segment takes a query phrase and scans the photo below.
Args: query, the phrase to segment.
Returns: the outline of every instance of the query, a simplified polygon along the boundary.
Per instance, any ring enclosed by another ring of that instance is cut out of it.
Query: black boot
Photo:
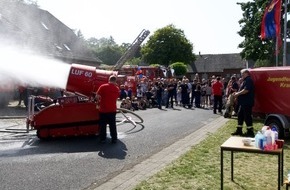
[[[238,136],[242,136],[243,135],[242,128],[243,127],[237,127],[235,132],[231,133],[231,135]]]
[[[245,137],[255,137],[254,130],[253,132],[253,127],[248,127],[247,130],[247,132],[242,135]]]

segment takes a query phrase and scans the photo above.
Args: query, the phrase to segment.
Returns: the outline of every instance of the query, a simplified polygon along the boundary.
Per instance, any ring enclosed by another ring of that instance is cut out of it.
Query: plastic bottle
[[[277,128],[273,128],[271,129],[272,131],[272,144],[276,144],[275,143],[278,138],[278,133],[276,129]]]
[[[266,136],[262,134],[261,138],[262,136],[262,139],[260,139],[259,144],[259,148],[263,150],[264,150],[264,149],[266,145]]]
[[[259,132],[260,134],[259,130],[258,132],[255,136],[255,147],[258,148],[259,148]]]
[[[263,139],[263,136],[261,132],[259,130],[255,136],[255,146],[256,148],[260,148],[260,150],[263,145],[263,141],[262,143]]]
[[[266,144],[267,146],[271,146],[272,144],[272,131],[269,129],[268,128],[265,132],[265,134],[264,134],[266,138]]]
[[[261,130],[262,134],[264,135],[267,129],[269,129],[269,126],[263,126]]]

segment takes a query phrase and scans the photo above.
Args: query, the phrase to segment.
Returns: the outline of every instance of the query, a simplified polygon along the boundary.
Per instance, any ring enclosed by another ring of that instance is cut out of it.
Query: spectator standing
[[[238,92],[239,88],[239,84],[237,82],[236,76],[232,76],[231,79],[231,83],[232,84],[228,85],[228,91],[227,89],[228,94],[228,98],[234,94],[232,93]],[[238,112],[236,110],[239,109],[235,107],[237,107],[237,103],[235,100],[233,103],[234,111]]]
[[[173,108],[173,101],[176,89],[176,87],[174,83],[173,79],[170,79],[170,80],[167,86],[167,90],[168,94],[167,98],[166,107],[167,108],[169,107],[169,103],[170,103],[170,107]]]
[[[195,95],[196,91],[197,79],[194,79],[192,83],[192,88],[191,89],[192,91],[191,92],[190,103],[193,107],[193,103],[195,99],[196,93]]]
[[[178,86],[176,78],[171,79],[173,80],[174,89],[173,90],[173,98],[174,96],[175,105],[178,105],[177,96],[177,92]]]
[[[205,104],[206,92],[206,80],[204,79],[202,79],[201,90],[201,107],[205,108]]]
[[[218,112],[221,114],[222,114],[222,108],[223,102],[222,104],[223,89],[223,85],[220,80],[222,79],[219,77],[217,77],[215,82],[212,85],[212,92],[214,96],[214,103],[213,112],[214,114],[218,113],[216,111],[218,108]]]
[[[187,80],[185,77],[182,81],[181,86],[180,84],[181,90],[181,98],[182,106],[184,107],[188,106],[189,102],[189,96],[188,87]]]
[[[230,81],[229,82],[227,86],[226,93],[226,95],[227,97],[233,93],[238,91],[239,90],[239,86],[238,84],[235,76],[232,76]]]
[[[212,103],[211,101],[212,89],[211,82],[209,81],[207,81],[205,88],[206,93],[205,102],[205,106],[210,107],[211,107]]]
[[[177,89],[176,104],[178,106],[182,105],[181,104],[181,87],[178,86]]]
[[[100,137],[100,141],[101,143],[105,143],[107,136],[106,132],[107,124],[109,125],[111,138],[111,143],[116,143],[117,141],[116,117],[116,115],[117,107],[116,102],[119,97],[119,89],[116,82],[118,78],[114,75],[109,76],[109,82],[100,86],[96,94],[96,98],[99,111],[99,115]]]
[[[186,78],[186,82],[188,86],[187,95],[188,93],[187,98],[187,104],[188,108],[191,108],[192,106],[192,104],[190,104],[190,98],[192,91],[192,83],[188,80],[190,79]]]
[[[238,111],[238,125],[235,132],[231,134],[233,135],[237,135],[250,137],[254,137],[255,135],[253,129],[252,113],[252,109],[254,105],[254,84],[252,79],[251,79],[249,70],[245,69],[241,69],[241,73],[243,80],[243,81],[238,92],[234,93],[235,98],[237,98],[239,108]],[[245,122],[247,127],[247,131],[244,135],[242,132],[243,122]]]
[[[162,97],[164,89],[163,88],[163,84],[160,82],[157,83],[156,98],[158,106],[158,109],[162,109]]]
[[[20,86],[18,87],[19,97],[18,106],[21,106],[22,99],[24,102],[24,98],[25,88],[24,86]]]
[[[195,91],[195,104],[196,108],[201,108],[201,86],[200,82],[197,82],[196,88]]]

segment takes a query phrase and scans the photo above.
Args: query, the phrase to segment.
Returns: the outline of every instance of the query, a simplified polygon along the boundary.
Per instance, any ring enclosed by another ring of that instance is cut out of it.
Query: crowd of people
[[[138,79],[137,85],[137,89],[135,93],[133,93],[131,88],[127,88],[124,84],[120,86],[120,97],[121,103],[120,107],[135,111],[136,110],[143,110],[149,108],[157,108],[161,109],[166,108],[173,108],[176,106],[181,106],[185,108],[200,108],[213,109],[213,113],[218,113],[222,114],[222,109],[228,108],[225,112],[231,112],[235,111],[235,102],[232,95],[233,93],[238,91],[241,81],[234,75],[227,81],[219,76],[212,76],[209,80],[199,78],[199,75],[195,75],[195,79],[191,80],[184,76],[181,80],[173,77],[169,78],[155,78],[151,80],[146,78]]]
[[[162,106],[174,108],[174,106],[181,106],[189,108],[195,107],[200,108],[212,108],[215,115],[218,111],[221,115],[224,102],[223,103],[223,98],[227,99],[233,109],[237,113],[238,119],[236,130],[232,135],[251,137],[255,136],[253,129],[252,109],[254,104],[254,85],[249,72],[247,69],[241,70],[241,79],[237,80],[236,76],[232,76],[230,80],[226,81],[219,76],[212,76],[210,80],[199,80],[198,74],[191,82],[187,77],[183,77],[181,81],[174,78],[163,79],[165,78],[159,78],[151,80],[144,78],[141,79],[137,85],[136,96],[133,96],[132,90],[129,88],[129,93],[126,89],[125,85],[121,85],[119,89],[116,82],[118,78],[114,75],[110,76],[108,83],[101,85],[96,93],[97,109],[99,109],[99,113],[100,119],[99,123],[100,127],[100,143],[105,143],[107,138],[106,129],[108,124],[110,129],[111,141],[113,144],[117,143],[118,137],[116,126],[116,111],[117,109],[116,102],[119,97],[122,101],[121,108],[132,109],[132,110],[145,109],[148,107],[156,107],[162,110]],[[247,128],[247,132],[243,133],[242,128],[245,121]]]

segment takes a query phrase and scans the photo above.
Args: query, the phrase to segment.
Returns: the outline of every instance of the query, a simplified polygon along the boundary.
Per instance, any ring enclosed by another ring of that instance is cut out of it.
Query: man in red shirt
[[[107,142],[106,141],[106,131],[107,125],[108,123],[110,129],[111,141],[112,143],[116,143],[117,141],[116,117],[116,113],[117,107],[116,102],[118,98],[120,95],[120,91],[116,84],[117,78],[115,75],[113,75],[109,77],[109,82],[100,86],[96,94],[96,98],[98,103],[99,113],[100,138],[100,142],[103,143]]]
[[[218,109],[218,112],[221,114],[222,114],[222,97],[223,85],[220,81],[220,77],[217,77],[215,82],[212,85],[212,92],[214,96],[214,106],[213,113],[216,114],[216,110]],[[217,107],[218,105],[218,108]]]

